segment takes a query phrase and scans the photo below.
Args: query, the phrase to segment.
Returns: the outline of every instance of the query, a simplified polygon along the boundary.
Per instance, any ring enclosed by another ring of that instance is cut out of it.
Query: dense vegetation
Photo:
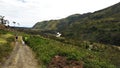
[[[119,47],[120,43],[120,3],[118,3],[114,5],[99,11],[97,11],[93,13],[78,14],[72,15],[66,18],[58,20],[53,20],[40,22],[36,23],[33,27],[34,29],[47,30],[53,30],[60,31],[63,35],[63,36],[71,39],[80,40],[86,40],[94,42],[98,42],[107,44],[118,45]]]
[[[13,35],[9,32],[4,30],[0,30],[0,65],[4,63],[4,61],[10,56],[8,56],[11,52],[13,48],[11,45],[11,43],[14,39],[13,40]]]
[[[29,46],[31,47],[36,54],[36,56],[40,64],[44,66],[44,67],[48,65],[53,57],[57,55],[63,56],[67,57],[68,60],[74,60],[83,61],[84,63],[84,68],[118,68],[120,67],[119,63],[120,63],[119,59],[120,55],[119,55],[120,53],[118,49],[116,47],[108,46],[102,45],[104,44],[93,43],[94,46],[97,46],[91,50],[90,50],[86,47],[90,45],[90,42],[80,42],[82,43],[78,46],[76,46],[69,44],[62,43],[57,41],[45,38],[42,37],[38,35],[39,36],[28,36],[29,40],[28,41]]]

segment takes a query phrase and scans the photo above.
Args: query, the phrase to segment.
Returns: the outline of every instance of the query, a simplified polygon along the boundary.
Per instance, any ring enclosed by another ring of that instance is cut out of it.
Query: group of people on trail
[[[27,39],[27,37],[23,37],[21,38],[21,42],[23,45],[27,44],[28,37]],[[15,40],[17,43],[18,39],[18,36],[16,35]]]

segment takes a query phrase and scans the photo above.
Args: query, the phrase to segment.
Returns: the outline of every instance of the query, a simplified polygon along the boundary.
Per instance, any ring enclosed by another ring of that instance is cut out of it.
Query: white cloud
[[[36,22],[44,20],[48,20],[53,19],[63,18],[69,15],[77,13],[82,13],[91,12],[105,8],[116,3],[120,2],[120,0],[0,0],[0,15],[5,15],[8,20],[9,18],[9,20],[18,22],[22,25],[20,26],[33,26]]]

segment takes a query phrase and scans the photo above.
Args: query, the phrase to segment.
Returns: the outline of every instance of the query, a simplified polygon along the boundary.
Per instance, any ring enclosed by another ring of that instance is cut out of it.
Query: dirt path
[[[35,59],[31,49],[26,45],[21,44],[23,43],[17,42],[16,41],[15,47],[11,55],[7,61],[5,62],[4,66],[1,67],[4,68],[40,68],[37,63],[36,59]],[[22,40],[22,39],[21,38],[21,40]]]

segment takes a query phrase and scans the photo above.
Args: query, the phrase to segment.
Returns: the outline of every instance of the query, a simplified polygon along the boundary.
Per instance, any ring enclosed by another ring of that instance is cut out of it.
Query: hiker
[[[27,42],[28,38],[26,37],[23,38],[25,44],[27,44]]]
[[[16,36],[16,39],[18,39],[18,36]]]
[[[15,39],[16,42],[18,40],[18,36],[16,36]]]
[[[25,43],[22,39],[22,44],[25,45]]]

